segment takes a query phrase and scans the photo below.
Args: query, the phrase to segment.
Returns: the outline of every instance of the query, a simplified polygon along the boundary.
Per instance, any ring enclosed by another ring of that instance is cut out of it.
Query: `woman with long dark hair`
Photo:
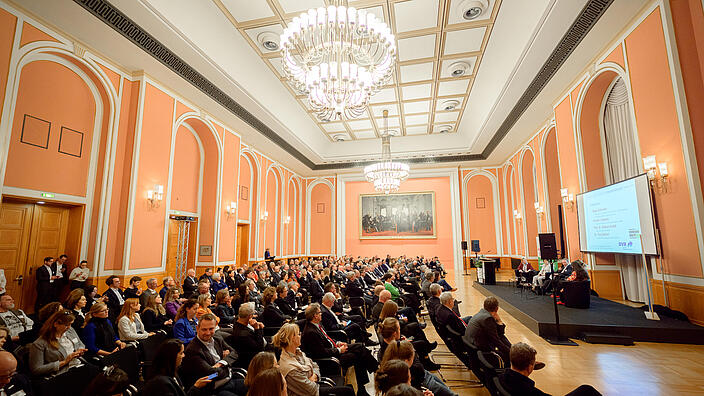
[[[44,376],[52,374],[59,374],[69,370],[69,368],[80,364],[78,358],[84,354],[87,350],[79,338],[76,332],[71,325],[74,321],[74,317],[70,310],[62,310],[53,314],[44,324],[39,333],[39,338],[31,344],[29,358],[30,369],[33,375],[38,376]]]
[[[188,344],[196,335],[196,328],[198,321],[196,318],[196,313],[199,307],[197,300],[193,299],[189,299],[181,306],[175,318],[175,322],[173,330],[175,338],[179,339],[184,344]]]
[[[146,384],[142,393],[146,395],[173,396],[195,396],[201,394],[201,389],[212,381],[206,377],[199,378],[191,388],[186,391],[178,375],[177,370],[181,363],[184,356],[184,345],[179,339],[170,339],[162,344],[158,349],[152,363],[152,375]]]

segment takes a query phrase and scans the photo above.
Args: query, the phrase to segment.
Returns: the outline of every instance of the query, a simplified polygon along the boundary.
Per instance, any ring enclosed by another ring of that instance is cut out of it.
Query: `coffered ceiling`
[[[318,127],[321,133],[333,142],[379,138],[384,129],[382,115],[384,110],[389,110],[388,129],[393,136],[422,135],[436,133],[455,133],[464,113],[476,72],[479,68],[502,0],[471,1],[467,0],[372,0],[350,1],[349,5],[372,13],[387,23],[396,37],[398,49],[396,71],[391,82],[373,97],[365,113],[359,118],[337,122],[322,122],[312,111],[305,96],[295,90],[288,82],[282,70],[278,38],[289,21],[310,8],[327,6],[330,0],[214,0],[225,15]],[[470,19],[463,18],[470,5],[482,4],[485,8],[479,15]]]

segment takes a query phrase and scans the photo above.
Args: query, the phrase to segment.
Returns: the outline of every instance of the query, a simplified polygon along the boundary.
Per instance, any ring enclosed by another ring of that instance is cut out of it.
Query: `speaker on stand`
[[[554,267],[554,262],[558,259],[556,241],[554,233],[541,233],[538,235],[539,243],[539,247],[540,255],[543,260],[547,261],[547,265],[550,265],[552,279],[554,280],[555,276]],[[562,337],[560,331],[559,315],[557,303],[557,291],[555,287],[553,287],[553,296],[555,319],[556,333],[556,337],[544,337],[550,344],[557,345],[577,346],[578,344],[566,337]]]
[[[466,261],[467,256],[466,254],[468,249],[468,245],[467,241],[461,241],[461,246],[463,253],[463,267],[464,271],[463,276],[465,276],[469,275],[468,267]]]

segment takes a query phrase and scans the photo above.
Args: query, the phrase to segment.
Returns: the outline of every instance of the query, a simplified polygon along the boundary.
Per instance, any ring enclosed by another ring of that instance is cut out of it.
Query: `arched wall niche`
[[[535,180],[536,169],[534,152],[528,145],[523,151],[520,158],[519,165],[520,172],[519,174],[521,195],[523,211],[523,218],[522,222],[524,234],[524,243],[527,248],[524,248],[524,255],[531,257],[537,257],[537,244],[536,240],[538,232],[538,218],[534,206],[534,202],[539,202]]]
[[[541,144],[541,154],[544,192],[545,206],[545,213],[548,231],[554,233],[559,241],[560,224],[558,208],[562,204],[561,191],[561,182],[559,158],[555,126],[552,124],[547,129],[543,137]]]
[[[266,178],[265,199],[264,199],[266,211],[268,212],[268,219],[262,223],[265,228],[265,246],[262,246],[260,253],[263,257],[265,248],[270,248],[271,255],[278,256],[282,256],[281,249],[279,228],[281,223],[282,189],[282,177],[281,170],[272,163],[268,168],[266,174]]]
[[[285,242],[286,250],[285,254],[290,255],[295,255],[300,253],[300,229],[299,229],[301,214],[301,182],[299,178],[291,176],[288,182],[287,195],[288,193],[286,214],[290,219],[288,223],[285,227]]]
[[[322,178],[317,178],[308,184],[306,191],[307,212],[306,231],[306,253],[313,255],[326,255],[334,253],[334,248],[335,220],[333,211],[334,197],[334,186],[329,180]]]
[[[466,174],[463,180],[465,205],[466,209],[465,214],[465,241],[479,240],[482,253],[494,255],[502,254],[501,227],[501,221],[498,188],[498,181],[496,175],[486,170],[473,170]]]
[[[510,255],[519,255],[517,232],[516,227],[516,221],[514,217],[514,210],[516,210],[514,185],[513,181],[514,175],[514,166],[510,161],[506,166],[504,174],[504,183],[506,194],[506,205],[507,209],[506,220],[506,227],[510,234]]]
[[[246,192],[247,200],[249,203],[249,220],[250,224],[249,231],[249,260],[256,260],[258,248],[258,236],[260,223],[260,211],[258,201],[259,172],[260,164],[258,157],[252,151],[247,148],[243,148],[241,152],[241,156],[246,162],[250,171],[250,184]]]

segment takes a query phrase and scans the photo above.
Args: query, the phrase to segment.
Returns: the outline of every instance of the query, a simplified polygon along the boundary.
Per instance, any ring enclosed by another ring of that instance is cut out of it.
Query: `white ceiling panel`
[[[396,92],[394,88],[386,88],[381,90],[370,98],[370,103],[377,103],[396,102]]]
[[[417,125],[424,124],[428,123],[429,119],[428,114],[424,114],[420,115],[405,116],[404,121],[406,125]]]
[[[471,22],[463,18],[464,10],[462,7],[464,2],[465,6],[469,2],[465,0],[451,0],[450,5],[450,10],[448,20],[448,25],[451,25],[469,22]],[[487,0],[486,2],[488,5],[480,15],[470,21],[472,22],[487,21],[491,16],[491,12],[495,4],[495,0]]]
[[[455,95],[460,94],[465,94],[470,80],[468,79],[461,79],[463,80],[447,81],[443,81],[439,83],[438,91],[437,96]]]
[[[273,33],[276,37],[280,36],[283,32],[283,27],[279,24],[270,25],[249,29],[245,30],[245,32],[255,44],[258,49],[263,53],[278,53],[278,51],[272,51],[268,50],[262,46],[260,44],[259,36],[265,32],[269,32]]]
[[[346,133],[341,133],[331,134],[330,136],[333,141],[347,141],[352,140],[351,136],[348,133],[344,132]]]
[[[388,110],[389,114],[389,116],[398,115],[399,113],[398,106],[394,104],[395,105],[386,105],[374,106],[370,106],[372,114],[376,117],[383,117],[383,112],[384,110]]]
[[[394,8],[396,27],[396,32],[403,32],[435,27],[437,25],[438,13],[438,0],[411,0],[403,2],[394,3]]]
[[[402,87],[402,92],[403,100],[410,100],[417,99],[426,98],[431,96],[432,84],[428,83],[429,84],[425,84],[406,86]]]
[[[401,80],[402,83],[406,83],[410,82],[430,80],[433,78],[433,63],[431,62],[426,63],[407,65],[400,66]]]
[[[398,59],[401,61],[405,61],[424,58],[430,58],[435,56],[436,34],[426,35],[415,37],[401,39],[397,40]]]
[[[271,9],[266,1],[236,0],[221,0],[230,13],[235,19],[238,22],[243,22],[256,19],[271,17],[275,16],[274,12]]]
[[[404,112],[405,114],[424,113],[429,111],[430,101],[425,101],[411,102],[407,102],[403,104]]]
[[[293,13],[301,13],[306,11],[311,8],[326,7],[324,0],[278,0],[284,12],[288,14]],[[265,0],[253,0],[259,2],[265,2]]]
[[[448,98],[438,99],[436,103],[436,106],[435,110],[438,111],[448,111],[445,107],[450,103],[445,103],[448,102],[453,102],[452,104],[454,105],[456,109],[459,109],[462,105],[464,98],[462,97],[457,97],[453,98]]]
[[[482,27],[447,32],[445,38],[444,55],[451,55],[453,54],[480,51],[486,29],[485,25]]]
[[[350,129],[355,130],[361,130],[370,129],[374,128],[370,120],[366,119],[365,120],[361,120],[347,121],[347,124]]]
[[[436,113],[435,116],[434,121],[435,123],[442,122],[453,122],[457,121],[459,115],[459,111],[454,111],[456,112],[444,112]]]
[[[463,58],[443,60],[441,64],[440,78],[448,78],[455,77],[452,73],[453,70],[460,70],[460,66],[465,66],[457,63],[459,62],[464,63],[468,66],[465,70],[463,76],[473,75],[476,63],[476,56]]]
[[[334,132],[345,131],[345,129],[344,125],[340,122],[337,122],[333,123],[323,123],[321,124],[323,129],[328,132]]]
[[[411,126],[405,128],[405,131],[407,135],[414,135],[427,134],[428,129],[427,126]]]
[[[376,133],[372,130],[369,130],[365,131],[355,131],[354,134],[357,139],[371,139],[376,138]]]

